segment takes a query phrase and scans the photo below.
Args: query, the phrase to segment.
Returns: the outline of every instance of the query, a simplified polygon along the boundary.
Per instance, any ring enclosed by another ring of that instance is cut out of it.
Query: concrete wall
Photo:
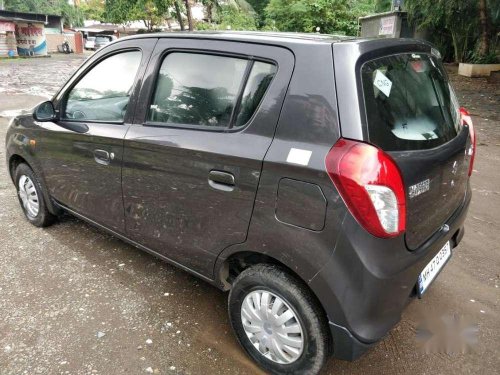
[[[494,71],[500,71],[500,64],[474,64],[460,63],[459,66],[458,74],[468,77],[486,77],[490,76],[490,73]]]
[[[415,33],[412,27],[408,24],[406,12],[401,12],[398,11],[394,12],[387,12],[359,18],[361,28],[360,35],[362,37],[400,38],[415,37]]]
[[[67,40],[70,47],[73,51],[76,51],[75,36],[77,34],[71,33],[72,34],[67,33],[69,34],[46,34],[47,44],[49,54],[50,53],[54,53],[58,52],[58,50],[57,46],[62,44],[65,40]]]

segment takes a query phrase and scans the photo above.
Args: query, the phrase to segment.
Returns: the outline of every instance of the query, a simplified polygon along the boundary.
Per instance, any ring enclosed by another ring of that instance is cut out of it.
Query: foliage
[[[347,0],[270,0],[265,10],[267,24],[272,24],[280,30],[285,31],[314,32],[318,26],[322,33],[343,33],[354,36],[357,32],[357,18],[353,17],[349,8],[350,2]]]
[[[220,10],[217,15],[216,20],[218,24],[220,29],[244,30],[257,30],[257,21],[254,15],[247,13],[241,11],[233,6],[220,6]]]
[[[86,20],[91,20],[102,21],[106,18],[104,17],[105,13],[105,0],[88,0],[80,2],[80,8],[84,15]]]
[[[477,48],[476,43],[479,36],[479,27],[478,0],[413,0],[406,3],[406,10],[408,11],[410,21],[421,30],[427,30],[431,39],[440,41],[443,47],[450,43],[453,47],[453,59],[457,62],[462,62],[467,60],[474,56],[478,59],[480,57],[470,52]],[[487,56],[480,56],[484,59]]]
[[[499,60],[495,51],[491,51],[489,52],[485,55],[481,56],[477,51],[470,51],[468,55],[466,56],[465,61],[470,63],[477,64],[494,64],[498,62]]]
[[[131,16],[135,6],[135,1],[129,0],[106,0],[105,5],[105,21],[119,24],[128,22],[132,21]]]
[[[49,0],[51,1],[43,0],[4,0],[4,6],[6,10],[22,12],[27,12],[58,15],[64,18],[65,25],[74,26],[82,26],[84,17],[81,10],[71,5],[65,0]]]
[[[105,5],[105,15],[106,21],[121,24],[136,20],[142,20],[148,30],[154,29],[157,25],[161,24],[167,15],[171,1],[167,0],[106,0]]]
[[[201,22],[197,23],[196,28],[198,30],[257,30],[258,28],[256,16],[252,14],[244,12],[232,5],[222,5],[219,6],[216,14],[213,19],[214,23],[207,23]]]
[[[269,3],[269,0],[248,0],[248,4],[252,7],[256,14],[256,16],[259,26],[262,27],[265,25],[265,9]]]
[[[375,8],[374,11],[375,13],[379,13],[386,12],[391,10],[392,0],[375,0],[374,3]]]

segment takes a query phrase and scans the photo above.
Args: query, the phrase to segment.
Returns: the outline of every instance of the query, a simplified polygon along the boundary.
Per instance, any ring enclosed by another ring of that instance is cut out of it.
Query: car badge
[[[409,197],[410,199],[414,198],[419,195],[430,190],[430,179],[426,179],[426,180],[420,182],[416,184],[409,187]]]

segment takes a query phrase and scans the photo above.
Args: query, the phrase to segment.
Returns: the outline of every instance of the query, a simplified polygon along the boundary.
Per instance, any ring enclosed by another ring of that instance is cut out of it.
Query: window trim
[[[121,125],[125,124],[125,116],[123,121],[96,120],[92,120],[80,119],[82,120],[64,118],[62,117],[65,112],[69,94],[78,83],[95,67],[103,61],[115,55],[123,53],[138,51],[141,53],[141,60],[135,76],[133,84],[131,88],[131,92],[134,92],[138,81],[138,76],[140,71],[140,67],[143,62],[144,52],[141,47],[130,47],[112,51],[98,58],[89,65],[77,78],[69,87],[67,87],[61,98],[58,106],[59,114],[59,121],[65,122],[78,123],[104,124]],[[127,106],[127,111],[129,110]]]
[[[247,127],[252,121],[267,93],[267,90],[261,101],[248,121],[240,127],[234,127],[234,123],[237,117],[237,106],[240,107],[245,89],[255,61],[273,64],[276,68],[276,72],[268,87],[270,87],[275,78],[278,73],[279,65],[275,60],[251,55],[214,50],[190,48],[179,48],[177,47],[164,50],[158,59],[155,67],[153,80],[150,91],[148,96],[146,117],[140,126],[163,128],[182,129],[204,131],[224,133],[228,133],[241,131]],[[147,119],[152,102],[153,102],[159,76],[159,72],[165,59],[172,53],[184,53],[208,55],[243,59],[248,62],[236,97],[237,99],[233,108],[229,122],[227,126],[222,127],[202,125],[182,124],[169,124],[161,122],[149,121]]]

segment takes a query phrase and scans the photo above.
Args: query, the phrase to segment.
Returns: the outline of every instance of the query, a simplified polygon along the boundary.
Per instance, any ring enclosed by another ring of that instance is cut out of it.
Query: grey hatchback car
[[[251,33],[168,33],[127,37],[104,47],[87,60],[51,100],[39,105],[32,114],[19,116],[11,121],[6,140],[8,167],[27,220],[39,227],[50,225],[62,211],[74,215],[228,292],[228,308],[231,324],[242,347],[265,370],[272,373],[311,374],[319,372],[329,355],[353,361],[379,340],[397,323],[410,299],[422,297],[464,235],[464,221],[471,198],[470,179],[475,151],[475,138],[470,115],[460,108],[436,49],[424,41],[397,39],[350,39],[319,35]]]

